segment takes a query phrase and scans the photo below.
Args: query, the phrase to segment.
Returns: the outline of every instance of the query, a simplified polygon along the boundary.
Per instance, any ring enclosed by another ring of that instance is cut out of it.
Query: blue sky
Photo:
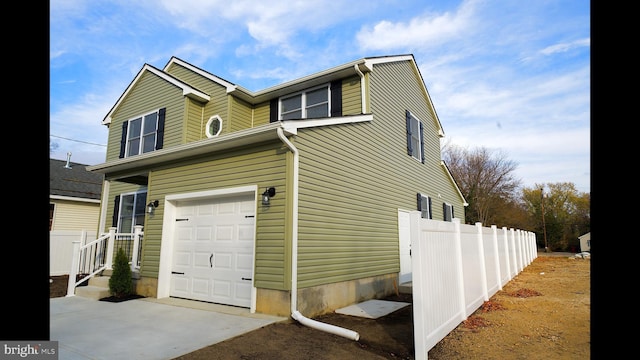
[[[173,55],[248,90],[257,91],[364,57],[406,54],[414,55],[445,132],[444,142],[470,148],[485,147],[518,164],[514,174],[526,187],[548,183],[573,182],[579,192],[590,192],[590,2],[582,0],[469,0],[465,1],[385,0],[254,1],[244,0],[129,0],[50,0],[50,150],[50,158],[65,160],[69,151],[73,162],[93,165],[105,162],[108,128],[100,123],[145,63],[162,69]]]

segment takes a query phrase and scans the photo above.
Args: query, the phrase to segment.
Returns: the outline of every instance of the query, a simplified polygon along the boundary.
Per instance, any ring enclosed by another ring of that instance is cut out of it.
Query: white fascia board
[[[200,68],[194,66],[182,60],[175,57],[172,57],[168,64],[165,66],[164,71],[165,71],[169,68],[171,64],[177,64],[190,70],[226,88],[227,93],[234,91],[238,87],[234,84],[229,82],[206,71]]]
[[[55,200],[61,200],[68,201],[81,202],[94,203],[99,204],[100,200],[96,199],[92,199],[76,197],[65,196],[57,195],[50,195],[50,199]]]
[[[341,124],[354,123],[373,121],[373,114],[364,114],[360,115],[337,117],[333,117],[299,120],[281,120],[283,129],[284,130],[292,134],[297,134],[297,129],[304,128],[324,126],[329,126]]]

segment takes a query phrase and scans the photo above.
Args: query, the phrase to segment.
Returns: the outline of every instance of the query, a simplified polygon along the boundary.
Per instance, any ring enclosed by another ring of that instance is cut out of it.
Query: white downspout
[[[361,81],[361,100],[362,108],[361,110],[362,114],[366,114],[366,102],[365,81],[365,77],[361,70],[359,68],[358,64],[355,64],[354,67],[355,71],[357,72],[360,77]]]
[[[297,277],[298,243],[298,195],[299,189],[298,185],[299,175],[299,154],[298,150],[287,138],[284,134],[282,128],[278,126],[277,133],[282,142],[292,151],[294,157],[293,172],[293,181],[292,236],[292,251],[291,260],[292,264],[291,287],[291,315],[293,319],[304,325],[350,339],[357,341],[359,340],[359,334],[351,330],[307,318],[300,313],[297,309]]]

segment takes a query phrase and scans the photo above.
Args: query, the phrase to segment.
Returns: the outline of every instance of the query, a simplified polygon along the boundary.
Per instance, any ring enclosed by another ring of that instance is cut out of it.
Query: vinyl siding
[[[246,129],[254,127],[253,124],[252,106],[244,101],[233,96],[229,96],[231,110],[230,112],[231,116],[230,117],[228,129],[232,132]]]
[[[146,71],[113,114],[109,129],[106,162],[118,159],[120,151],[120,142],[122,133],[121,128],[122,123],[142,115],[161,108],[166,108],[164,148],[178,145],[183,142],[183,121],[185,113],[185,102],[182,90]]]
[[[206,138],[205,131],[205,126],[208,119],[203,117],[203,105],[195,100],[185,97],[186,109],[185,117],[186,121],[184,122],[185,130],[183,133],[185,134],[183,142],[187,143],[200,140]]]
[[[343,115],[354,115],[362,113],[361,90],[360,83],[360,78],[356,76],[345,79],[342,82],[342,103]]]
[[[85,230],[95,232],[98,228],[99,221],[100,203],[93,203],[72,201],[53,199],[48,202],[55,204],[54,219],[51,231],[64,230]]]
[[[285,204],[287,200],[285,178],[286,165],[285,160],[290,152],[282,148],[282,143],[278,141],[259,145],[250,149],[182,162],[150,173],[148,198],[159,199],[162,204],[167,195],[251,185],[258,185],[258,196],[267,187],[274,186],[278,193],[272,198],[270,207],[264,208],[258,203],[256,217],[256,249],[254,282],[257,287],[281,290],[290,289],[290,284],[286,279],[290,278],[290,245],[285,239]],[[145,227],[145,241],[143,247],[143,265],[140,275],[148,277],[158,277],[163,210],[160,205],[153,218],[148,218]]]
[[[233,130],[228,126],[231,122],[229,118],[229,107],[228,100],[229,96],[226,92],[226,88],[219,84],[196,73],[179,65],[174,63],[166,72],[195,88],[207,94],[211,97],[210,101],[204,104],[204,111],[202,115],[202,123],[200,133],[204,139],[206,137],[204,127],[211,116],[219,115],[223,121],[223,126],[221,134],[227,133]]]
[[[270,102],[265,102],[258,104],[254,107],[254,113],[253,115],[254,119],[253,121],[254,127],[262,125],[269,124],[270,120],[269,116],[270,108]]]
[[[442,217],[442,205],[438,206],[438,194],[453,205],[457,216],[462,213],[461,203],[443,172],[440,163],[440,146],[436,131],[435,117],[426,103],[421,87],[420,80],[412,70],[409,62],[377,65],[371,75],[371,106],[374,117],[373,122],[301,129],[295,143],[300,152],[299,254],[298,276],[300,288],[398,272],[399,268],[397,209],[416,210],[416,192],[421,192],[432,197],[434,215]],[[411,110],[424,123],[426,164],[422,164],[407,154],[405,109]]]

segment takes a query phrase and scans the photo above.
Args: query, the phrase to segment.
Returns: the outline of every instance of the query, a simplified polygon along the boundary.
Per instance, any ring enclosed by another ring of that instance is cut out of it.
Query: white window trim
[[[133,233],[133,226],[135,226],[135,202],[134,205],[134,210],[132,214],[132,229],[126,231],[125,229],[121,229],[122,212],[123,202],[122,200],[123,196],[135,195],[136,202],[141,194],[148,194],[147,189],[142,191],[136,191],[124,193],[120,193],[120,197],[118,213],[118,218],[116,226],[119,231],[125,232],[129,232]],[[146,201],[147,195],[145,195],[145,209],[146,210],[146,205]],[[145,210],[145,216],[147,215]]]
[[[206,136],[209,138],[216,137],[221,133],[223,122],[222,118],[218,115],[217,114],[212,116],[211,116],[207,123],[205,128]],[[215,120],[219,120],[220,126],[217,132],[218,133],[212,134],[210,131],[210,127],[211,123]]]
[[[331,117],[331,88],[330,83],[326,83],[318,86],[306,89],[302,91],[286,95],[279,98],[278,105],[278,119],[282,121],[282,101],[293,97],[301,95],[301,119],[307,119],[307,114],[306,93],[314,91],[323,88],[327,89],[327,117]],[[286,120],[291,120],[290,118]]]
[[[158,123],[160,107],[154,111],[151,111],[134,117],[127,120],[127,135],[125,149],[125,158],[139,155],[143,154],[144,136],[144,118],[148,115],[155,113],[157,114],[156,119],[155,141],[154,146],[154,150],[158,140]],[[140,140],[137,154],[129,155],[130,145],[130,139],[131,125],[132,121],[136,120],[140,118],[142,123],[141,126]]]

